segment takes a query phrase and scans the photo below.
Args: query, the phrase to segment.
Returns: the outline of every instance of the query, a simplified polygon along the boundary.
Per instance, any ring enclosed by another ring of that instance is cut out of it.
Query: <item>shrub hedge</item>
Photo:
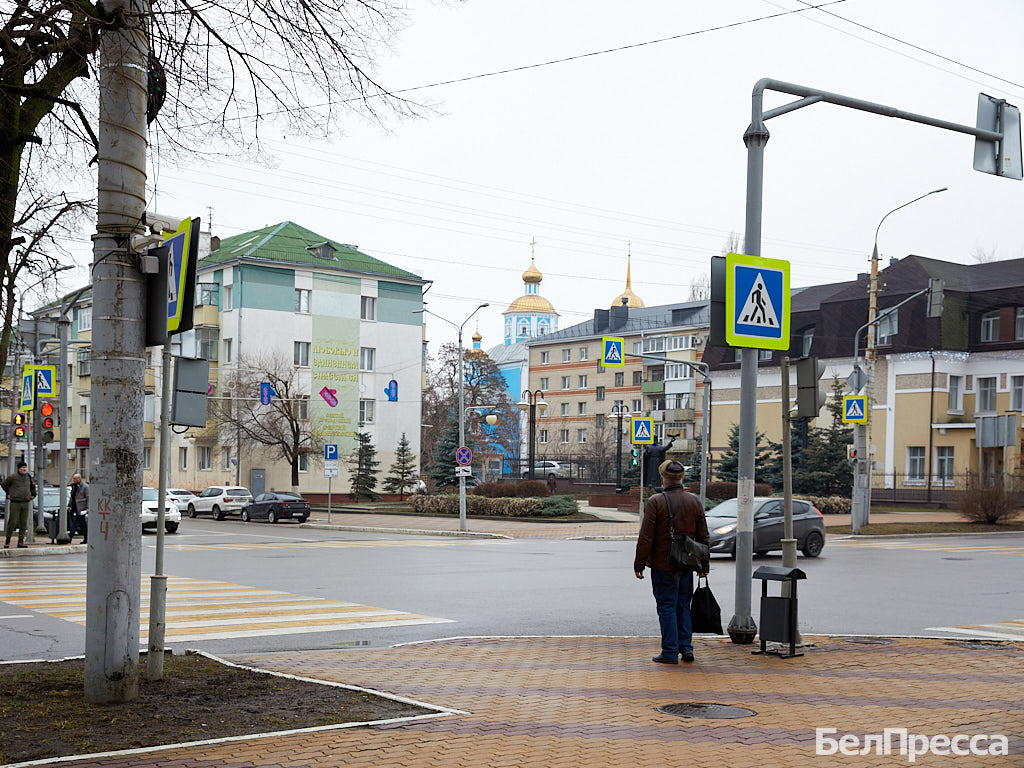
[[[471,491],[474,495],[492,498],[512,497],[517,498],[540,497],[549,495],[545,482],[525,480],[512,483],[506,482],[485,482],[477,484]]]
[[[466,498],[467,514],[484,516],[527,517],[549,517],[568,516],[578,512],[578,504],[575,498],[569,495],[553,496],[537,496],[522,498],[507,496],[493,498],[476,494],[468,494]],[[410,500],[414,510],[419,513],[434,514],[459,514],[459,500],[457,496],[445,495],[415,495]],[[507,488],[512,484],[505,484]]]
[[[851,514],[852,502],[850,498],[839,496],[828,496],[826,497],[800,497],[811,502],[823,515],[834,514]]]

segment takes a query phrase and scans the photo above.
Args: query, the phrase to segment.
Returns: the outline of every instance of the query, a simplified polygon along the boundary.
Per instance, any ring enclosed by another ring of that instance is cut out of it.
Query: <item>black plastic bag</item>
[[[710,589],[706,576],[700,576],[698,580],[698,584],[692,596],[691,607],[692,631],[696,633],[707,633],[719,635],[723,635],[721,620],[721,609]],[[700,583],[703,578],[703,587]]]

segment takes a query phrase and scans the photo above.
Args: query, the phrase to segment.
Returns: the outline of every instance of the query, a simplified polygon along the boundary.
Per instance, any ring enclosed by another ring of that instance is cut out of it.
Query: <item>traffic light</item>
[[[856,461],[857,455],[857,451],[854,445],[850,444],[847,444],[847,457],[848,461],[852,463]]]
[[[827,393],[818,388],[818,382],[825,370],[825,364],[814,357],[804,357],[796,361],[797,379],[797,417],[802,418],[816,418],[827,399]]]
[[[24,413],[16,413],[13,420],[14,426],[14,434],[16,438],[24,438],[26,435],[26,418]]]
[[[41,439],[43,443],[48,443],[53,441],[54,437],[54,430],[53,405],[48,402],[43,402],[40,407],[41,421]]]
[[[639,463],[639,449],[633,448],[631,451],[631,466],[636,467]]]

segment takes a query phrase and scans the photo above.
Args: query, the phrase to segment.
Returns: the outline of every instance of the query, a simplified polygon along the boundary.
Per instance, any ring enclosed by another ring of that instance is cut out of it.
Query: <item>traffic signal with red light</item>
[[[42,433],[41,434],[42,442],[47,443],[51,442],[54,438],[54,420],[53,415],[54,409],[52,404],[48,402],[43,402],[40,407]]]

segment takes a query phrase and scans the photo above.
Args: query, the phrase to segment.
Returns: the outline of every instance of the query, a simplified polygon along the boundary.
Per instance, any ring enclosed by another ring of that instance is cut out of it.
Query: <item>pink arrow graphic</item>
[[[330,389],[325,386],[319,393],[321,396],[331,408],[338,406],[338,400],[336,396],[336,389]]]

